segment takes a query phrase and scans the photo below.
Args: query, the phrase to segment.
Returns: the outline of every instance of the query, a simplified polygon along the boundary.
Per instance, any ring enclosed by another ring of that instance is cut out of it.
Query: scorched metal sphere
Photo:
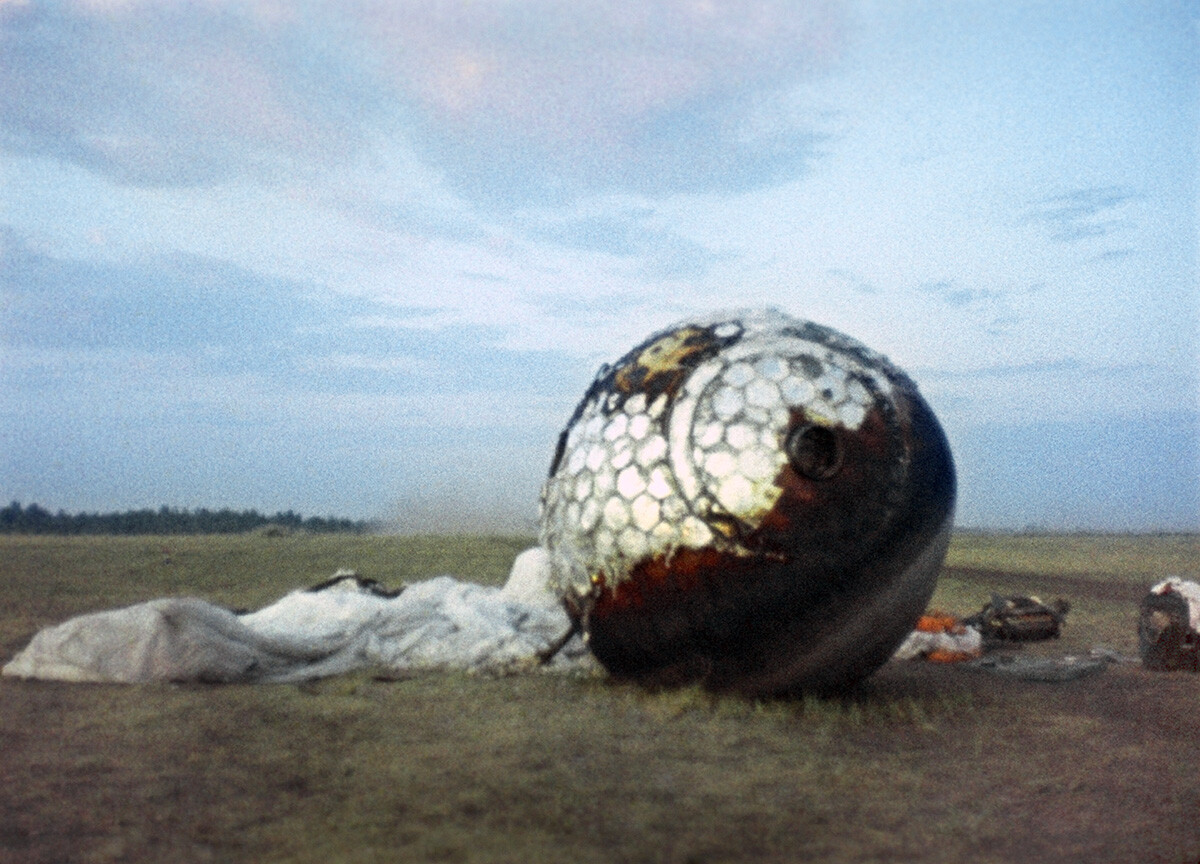
[[[931,596],[951,532],[956,480],[950,449],[939,423],[911,380],[885,358],[839,332],[771,310],[751,310],[685,322],[655,334],[613,364],[602,367],[560,436],[541,499],[541,540],[550,557],[553,581],[594,654],[612,675],[653,683],[700,682],[711,689],[756,695],[833,691],[867,676],[887,659],[913,626]]]

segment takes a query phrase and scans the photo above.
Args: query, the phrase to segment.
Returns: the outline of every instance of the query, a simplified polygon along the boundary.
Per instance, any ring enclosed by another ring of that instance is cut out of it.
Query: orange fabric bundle
[[[974,659],[980,655],[980,651],[960,651],[940,649],[935,649],[926,654],[924,658],[927,662],[942,663],[953,663],[962,662]]]
[[[963,632],[963,625],[958,617],[946,612],[930,609],[918,619],[915,629],[921,632],[934,633],[948,633],[957,634]]]
[[[915,630],[922,633],[935,634],[944,634],[948,637],[965,635],[968,630],[960,618],[950,613],[935,609],[930,609],[918,619]],[[928,662],[941,663],[954,663],[974,659],[981,653],[978,647],[934,647],[920,655]],[[960,641],[947,639],[945,643],[957,645]]]

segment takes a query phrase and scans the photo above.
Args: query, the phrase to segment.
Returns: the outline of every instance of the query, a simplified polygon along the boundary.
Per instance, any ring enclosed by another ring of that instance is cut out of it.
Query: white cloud
[[[1115,3],[1084,19],[1041,7],[981,4],[965,15],[948,7],[853,3],[552,2],[312,4],[114,0],[110,2],[0,5],[6,62],[0,72],[0,147],[4,148],[5,249],[62,259],[72,274],[103,270],[111,292],[137,274],[124,304],[75,303],[73,314],[100,314],[99,353],[80,352],[75,318],[54,329],[62,354],[15,353],[5,383],[75,381],[61,409],[82,421],[115,410],[169,415],[171,403],[229,416],[266,436],[282,422],[340,439],[328,450],[352,458],[354,429],[392,443],[396,429],[465,429],[455,452],[509,419],[551,438],[595,367],[671,321],[719,308],[770,304],[845,330],[911,370],[956,435],[974,424],[1161,413],[1196,401],[1194,67],[1168,13],[1133,15]],[[187,310],[199,271],[223,284],[232,321]],[[250,315],[227,298],[269,298]],[[146,347],[169,337],[175,360]],[[256,352],[228,344],[236,330]]]

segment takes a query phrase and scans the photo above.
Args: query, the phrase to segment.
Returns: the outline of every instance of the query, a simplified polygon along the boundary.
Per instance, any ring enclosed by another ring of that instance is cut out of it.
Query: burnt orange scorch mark
[[[670,556],[657,556],[641,561],[632,567],[628,577],[610,586],[602,577],[598,578],[599,595],[591,614],[600,617],[636,609],[655,608],[671,603],[674,598],[694,591],[717,577],[727,578],[748,562],[744,557],[707,547],[699,549],[678,549]]]
[[[644,349],[635,359],[618,370],[615,375],[615,385],[621,392],[628,394],[643,392],[652,397],[665,392],[672,398],[686,375],[702,357],[711,351],[714,346],[711,334],[706,330],[694,327],[685,327],[665,335]]]

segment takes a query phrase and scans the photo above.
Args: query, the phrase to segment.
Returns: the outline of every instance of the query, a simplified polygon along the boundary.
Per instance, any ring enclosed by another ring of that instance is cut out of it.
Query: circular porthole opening
[[[798,474],[814,481],[821,481],[831,479],[840,471],[843,461],[843,448],[840,438],[835,430],[824,426],[809,424],[797,427],[788,434],[785,444],[785,450],[791,465]]]

